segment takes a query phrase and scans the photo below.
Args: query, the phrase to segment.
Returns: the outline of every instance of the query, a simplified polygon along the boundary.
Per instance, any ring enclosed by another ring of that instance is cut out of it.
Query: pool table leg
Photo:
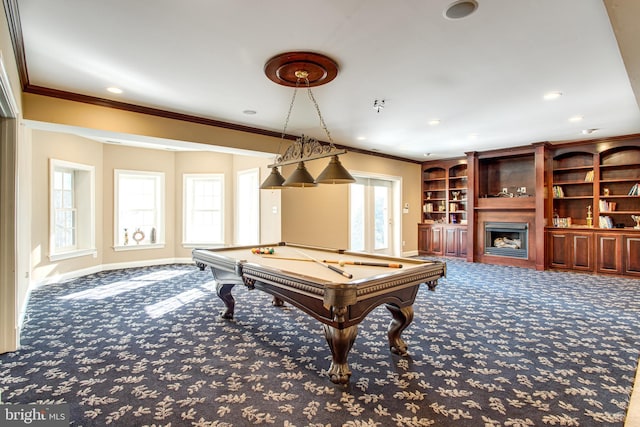
[[[228,284],[217,282],[216,285],[216,292],[219,298],[222,300],[226,307],[226,311],[220,312],[220,318],[229,320],[233,319],[234,314],[235,300],[231,292],[232,288],[236,285],[234,283]]]
[[[407,352],[408,346],[401,337],[402,332],[406,329],[412,321],[414,314],[413,307],[411,306],[401,308],[391,304],[386,304],[387,309],[391,312],[393,319],[390,323],[388,329],[388,336],[390,349],[392,353],[404,356],[408,354]]]
[[[331,381],[336,384],[348,384],[351,374],[351,370],[349,369],[347,360],[348,354],[356,338],[358,330],[357,325],[350,326],[344,329],[338,329],[332,326],[323,324],[324,333],[332,353],[332,362],[328,373]]]

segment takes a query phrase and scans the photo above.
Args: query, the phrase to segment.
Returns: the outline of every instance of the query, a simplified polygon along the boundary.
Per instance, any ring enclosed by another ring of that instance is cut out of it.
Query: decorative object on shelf
[[[124,245],[128,245],[129,239],[128,233],[128,229],[126,228],[124,228]]]
[[[632,219],[635,221],[636,225],[635,224],[634,229],[640,229],[640,215],[631,215]]]
[[[439,205],[439,211],[441,212],[445,211],[446,208],[444,202],[441,202],[443,203]]]
[[[607,189],[606,186],[603,190],[603,194],[604,196],[608,196],[610,195],[610,191],[608,187]]]
[[[145,236],[144,232],[141,231],[140,228],[137,228],[135,232],[133,233],[132,237],[136,242],[138,245],[143,239],[144,241]]]
[[[633,196],[640,196],[640,183],[637,183],[633,185],[628,193],[628,195]]]
[[[553,198],[564,198],[564,192],[562,187],[558,185],[554,185],[553,188]]]
[[[593,227],[593,221],[592,208],[590,204],[588,207],[587,205],[587,212],[586,223],[587,227]]]
[[[272,171],[259,188],[264,189],[280,189],[284,187],[315,187],[318,183],[335,184],[353,183],[355,180],[339,161],[338,155],[346,153],[346,149],[338,149],[334,144],[310,87],[321,85],[333,80],[337,74],[337,64],[327,56],[310,52],[288,52],[276,56],[267,61],[265,68],[265,73],[269,79],[281,85],[295,87],[283,129],[281,139],[284,140],[288,124],[294,104],[297,90],[301,84],[306,86],[308,97],[312,102],[320,119],[320,123],[329,141],[329,145],[324,145],[314,138],[307,137],[303,135],[295,140],[282,156],[278,153],[274,163],[268,166]],[[327,157],[331,157],[330,163],[315,180],[306,169],[305,162]],[[297,163],[297,168],[287,180],[280,173],[278,168],[282,166]]]
[[[427,191],[427,198],[428,200],[431,199],[431,194],[433,194],[429,191],[428,193]]]
[[[449,205],[449,210],[453,212],[454,212],[458,210],[458,204],[454,202],[450,202]]]
[[[459,197],[461,193],[460,191],[452,191],[453,199],[454,201],[458,201],[459,199]]]

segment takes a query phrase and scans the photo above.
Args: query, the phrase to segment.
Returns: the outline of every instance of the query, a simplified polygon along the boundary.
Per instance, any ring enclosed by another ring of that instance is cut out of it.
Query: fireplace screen
[[[528,223],[485,222],[485,243],[484,254],[493,255],[528,259]]]

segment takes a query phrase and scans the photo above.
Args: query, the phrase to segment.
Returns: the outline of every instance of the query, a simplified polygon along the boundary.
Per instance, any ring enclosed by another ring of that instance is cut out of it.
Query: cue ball
[[[343,260],[339,260],[339,264],[340,266],[344,266],[345,265],[345,261]]]

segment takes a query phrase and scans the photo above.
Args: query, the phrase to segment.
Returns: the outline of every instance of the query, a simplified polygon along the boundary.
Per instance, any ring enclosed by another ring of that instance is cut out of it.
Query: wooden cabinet
[[[449,226],[444,228],[444,236],[445,248],[444,253],[446,256],[461,257],[466,257],[467,253],[467,228],[463,226],[462,227],[454,226]]]
[[[419,235],[418,242],[418,251],[420,255],[448,256],[455,257],[466,257],[467,253],[467,227],[460,225],[428,224],[418,224],[418,231]]]
[[[593,272],[594,268],[594,264],[593,255],[594,251],[593,240],[593,233],[589,231],[576,231],[575,230],[553,230],[548,233],[548,242],[547,253],[549,262],[547,267],[570,270],[578,270],[588,272]]]
[[[419,255],[431,255],[440,256],[444,255],[443,226],[436,226],[419,224],[418,229],[419,236],[418,243],[418,249]]]
[[[596,233],[597,244],[597,272],[601,273],[620,274],[640,277],[640,229],[639,232],[634,234],[627,232],[619,232],[613,231]]]

